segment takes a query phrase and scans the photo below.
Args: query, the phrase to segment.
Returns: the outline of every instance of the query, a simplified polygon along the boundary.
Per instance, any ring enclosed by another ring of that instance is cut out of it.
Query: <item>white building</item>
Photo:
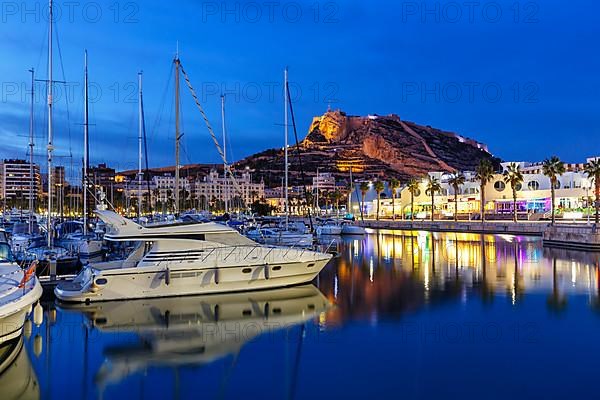
[[[245,171],[240,175],[234,175],[235,180],[230,176],[226,177],[220,176],[216,170],[212,170],[209,175],[202,180],[195,181],[193,190],[196,199],[202,204],[202,200],[210,202],[216,200],[230,203],[234,208],[242,205],[237,203],[241,200],[243,204],[248,205],[265,197],[265,190],[263,182],[257,183],[252,182],[250,171]]]
[[[156,190],[154,201],[157,201],[166,204],[170,200],[175,200],[175,177],[168,174],[160,176],[154,176],[152,181],[153,185]],[[185,199],[181,196],[180,200],[187,200],[190,198],[191,194],[192,185],[189,179],[180,177],[179,180],[179,190],[185,190],[186,194]]]
[[[442,190],[434,196],[436,218],[452,218],[457,211],[460,219],[478,218],[481,211],[480,184],[473,171],[464,171],[465,183],[459,187],[456,201],[453,187],[449,183],[450,174],[445,172],[432,172],[428,174],[440,182]],[[593,213],[594,190],[593,183],[584,172],[585,162],[576,164],[565,164],[566,172],[557,178],[555,189],[556,200],[555,205],[558,218],[570,218],[574,215],[585,215]],[[551,186],[550,179],[542,173],[541,163],[517,162],[523,173],[523,182],[516,188],[517,198],[517,212],[521,219],[532,219],[546,217],[551,213]],[[501,164],[503,171],[499,171],[485,187],[485,205],[486,215],[494,215],[498,218],[511,218],[514,208],[512,189],[504,180],[502,173],[511,163],[507,162]],[[413,197],[405,185],[401,190],[393,209],[397,216],[410,217],[412,196],[414,200],[413,206],[416,218],[430,218],[432,197],[426,192],[427,178],[422,178],[418,189]],[[375,191],[371,188],[365,197],[364,212],[367,217],[375,216],[377,203]],[[385,192],[386,196],[381,198],[380,215],[389,218],[392,214],[392,205],[389,194]],[[356,193],[352,198],[354,214],[358,214],[360,203],[360,193]]]

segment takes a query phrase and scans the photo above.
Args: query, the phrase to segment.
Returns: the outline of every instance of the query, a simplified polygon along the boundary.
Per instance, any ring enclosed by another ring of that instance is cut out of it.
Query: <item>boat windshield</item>
[[[15,260],[11,250],[8,244],[6,243],[0,243],[0,262],[14,262]]]

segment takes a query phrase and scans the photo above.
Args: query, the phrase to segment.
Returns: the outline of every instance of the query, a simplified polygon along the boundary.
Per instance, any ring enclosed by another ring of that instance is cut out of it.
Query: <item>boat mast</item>
[[[317,168],[317,174],[316,195],[316,210],[318,217],[322,216],[320,215],[319,198],[319,168]]]
[[[88,204],[87,200],[88,182],[89,154],[89,118],[88,109],[89,111],[88,102],[88,66],[87,49],[84,52],[84,151],[83,174],[83,231],[84,235],[87,235],[87,224],[88,210],[87,208]]]
[[[47,94],[48,118],[48,143],[47,147],[48,169],[48,199],[47,222],[47,243],[48,247],[52,247],[52,223],[51,219],[52,201],[52,160],[54,147],[53,144],[53,136],[52,125],[53,121],[52,114],[52,97],[53,93],[52,70],[52,47],[53,25],[53,0],[49,0],[49,24],[48,47],[48,71]]]
[[[350,214],[351,204],[351,198],[353,191],[353,178],[352,174],[353,170],[353,166],[351,164],[350,167],[350,189],[348,199],[347,214]]]
[[[34,87],[35,81],[34,72],[34,68],[32,68],[28,71],[31,73],[31,103],[30,108],[29,141],[29,169],[30,177],[29,200],[29,215],[28,232],[31,236],[33,229],[33,214],[34,202],[33,198],[34,190],[34,131]]]
[[[288,103],[288,84],[287,86],[288,78],[288,70],[286,66],[284,73],[284,106],[285,110],[284,117],[284,148],[285,178],[284,182],[285,190],[285,196],[284,200],[285,204],[285,229],[288,230],[289,217],[288,194]]]
[[[179,80],[180,62],[177,50],[176,56],[174,60],[175,70],[175,163],[176,161],[175,170],[175,215],[178,216],[180,204],[179,203],[180,198],[179,191],[179,179],[180,175],[179,166],[179,160],[180,132],[179,118],[180,108],[179,93],[180,87],[179,89],[180,84]]]
[[[137,192],[138,202],[138,221],[141,216],[142,212],[142,154],[143,134],[142,95],[142,72],[139,72],[138,75],[138,188]]]
[[[223,147],[224,158],[223,160],[224,174],[223,197],[224,199],[225,213],[229,213],[228,204],[228,198],[227,175],[227,166],[226,143],[226,137],[225,114],[225,96],[221,94],[221,103],[222,125]]]

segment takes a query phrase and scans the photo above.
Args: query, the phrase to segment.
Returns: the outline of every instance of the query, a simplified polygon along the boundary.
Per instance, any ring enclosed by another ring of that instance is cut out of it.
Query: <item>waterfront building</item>
[[[473,171],[464,171],[465,182],[458,190],[458,201],[455,205],[454,189],[449,183],[451,174],[444,172],[432,172],[428,175],[439,180],[442,188],[434,197],[435,217],[451,219],[457,211],[459,219],[480,218],[480,184]],[[583,171],[585,163],[566,164],[566,172],[558,178],[555,188],[557,214],[565,218],[579,218],[592,211],[594,198],[593,183]],[[542,174],[541,163],[518,162],[523,173],[523,183],[517,187],[517,212],[520,219],[534,220],[548,217],[551,212],[551,188],[550,179]],[[485,211],[487,216],[502,219],[511,219],[513,212],[513,199],[511,186],[505,183],[502,173],[510,163],[501,163],[502,171],[497,172],[486,186],[485,201]],[[426,192],[427,178],[422,178],[419,183],[419,188],[414,196],[414,206],[415,218],[422,219],[431,217],[431,196]],[[394,206],[396,214],[409,218],[411,209],[411,194],[405,185],[401,190]],[[374,217],[377,209],[377,198],[372,186],[365,197],[365,205],[363,211],[367,217]],[[392,213],[391,197],[386,187],[381,199],[380,216],[391,217]],[[357,192],[352,195],[352,209],[359,210],[361,194]]]
[[[214,168],[204,179],[199,179],[194,182],[194,198],[198,200],[201,205],[211,203],[228,203],[230,208],[241,208],[265,197],[265,190],[263,182],[257,183],[252,182],[251,174],[249,170],[244,170],[241,174],[237,174],[233,171],[234,177],[229,176],[225,177],[219,174]],[[201,208],[206,209],[206,206]]]
[[[41,176],[38,164],[33,164],[33,170],[31,171],[29,162],[24,160],[16,159],[5,159],[0,164],[0,197],[5,204],[16,205],[20,202],[19,206],[26,208],[28,205],[31,193],[33,199],[36,201],[41,197]],[[33,180],[31,173],[33,171]]]

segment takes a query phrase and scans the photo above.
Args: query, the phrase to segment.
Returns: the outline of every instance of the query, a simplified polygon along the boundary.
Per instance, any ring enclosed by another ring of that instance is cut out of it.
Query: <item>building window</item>
[[[535,181],[530,181],[528,184],[529,191],[530,190],[539,190],[539,182]]]
[[[499,192],[503,191],[506,187],[505,183],[502,181],[496,181],[494,185],[495,190]]]

